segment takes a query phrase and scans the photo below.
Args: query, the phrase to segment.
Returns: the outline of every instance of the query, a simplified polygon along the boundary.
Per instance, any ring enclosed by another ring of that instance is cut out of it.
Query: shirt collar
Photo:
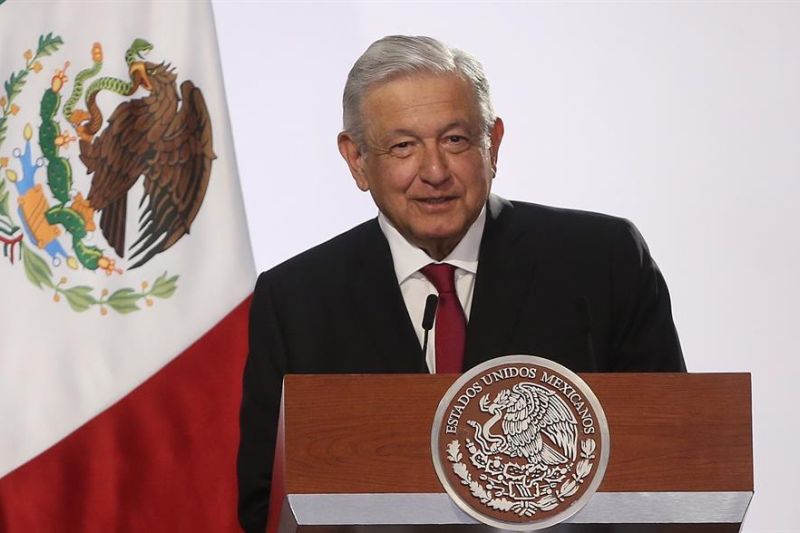
[[[393,225],[383,213],[379,213],[378,218],[379,225],[387,240],[390,248],[398,283],[402,283],[421,268],[435,261],[421,249],[408,242]],[[485,204],[476,220],[471,225],[467,232],[450,254],[441,261],[476,275],[477,270],[479,250],[486,219],[486,208]]]

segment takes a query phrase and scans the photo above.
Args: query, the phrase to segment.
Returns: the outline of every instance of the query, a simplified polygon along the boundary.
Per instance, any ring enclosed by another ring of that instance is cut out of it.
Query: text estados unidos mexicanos
[[[456,434],[461,415],[472,399],[483,391],[483,386],[489,386],[500,381],[518,377],[533,379],[537,378],[537,368],[523,366],[519,367],[505,367],[489,372],[467,387],[464,391],[456,400],[448,416],[445,433]],[[595,434],[594,418],[587,403],[573,386],[557,376],[543,370],[538,379],[540,383],[545,383],[563,395],[573,406],[582,426],[584,434]]]

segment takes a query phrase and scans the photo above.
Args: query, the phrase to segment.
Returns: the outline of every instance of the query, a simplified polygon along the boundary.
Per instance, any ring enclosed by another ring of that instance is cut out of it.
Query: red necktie
[[[455,266],[443,264],[431,264],[421,269],[422,274],[434,285],[439,294],[439,299],[436,313],[435,330],[436,373],[462,373],[466,335],[466,320],[464,312],[455,290],[454,274]]]

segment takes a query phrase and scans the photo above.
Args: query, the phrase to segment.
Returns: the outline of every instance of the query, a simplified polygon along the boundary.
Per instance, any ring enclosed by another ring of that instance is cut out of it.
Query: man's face
[[[433,258],[442,259],[454,248],[477,217],[488,198],[499,146],[503,133],[502,121],[498,119],[490,132],[491,148],[484,147],[484,133],[478,107],[468,82],[454,75],[421,74],[396,79],[369,89],[362,103],[362,115],[365,126],[365,149],[361,151],[352,138],[343,133],[339,138],[340,151],[347,161],[357,185],[361,190],[370,192],[377,206],[407,240],[423,249]]]

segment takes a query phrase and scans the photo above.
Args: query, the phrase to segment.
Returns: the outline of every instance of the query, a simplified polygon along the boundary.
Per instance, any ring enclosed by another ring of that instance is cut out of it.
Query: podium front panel
[[[288,375],[284,383],[282,472],[284,501],[280,522],[271,517],[270,531],[354,532],[359,531],[495,531],[462,512],[448,497],[435,475],[430,452],[431,423],[439,400],[457,375]],[[601,532],[738,532],[753,493],[750,374],[581,374],[603,405],[611,434],[611,456],[603,482],[586,507],[565,522],[546,530],[566,533]]]

